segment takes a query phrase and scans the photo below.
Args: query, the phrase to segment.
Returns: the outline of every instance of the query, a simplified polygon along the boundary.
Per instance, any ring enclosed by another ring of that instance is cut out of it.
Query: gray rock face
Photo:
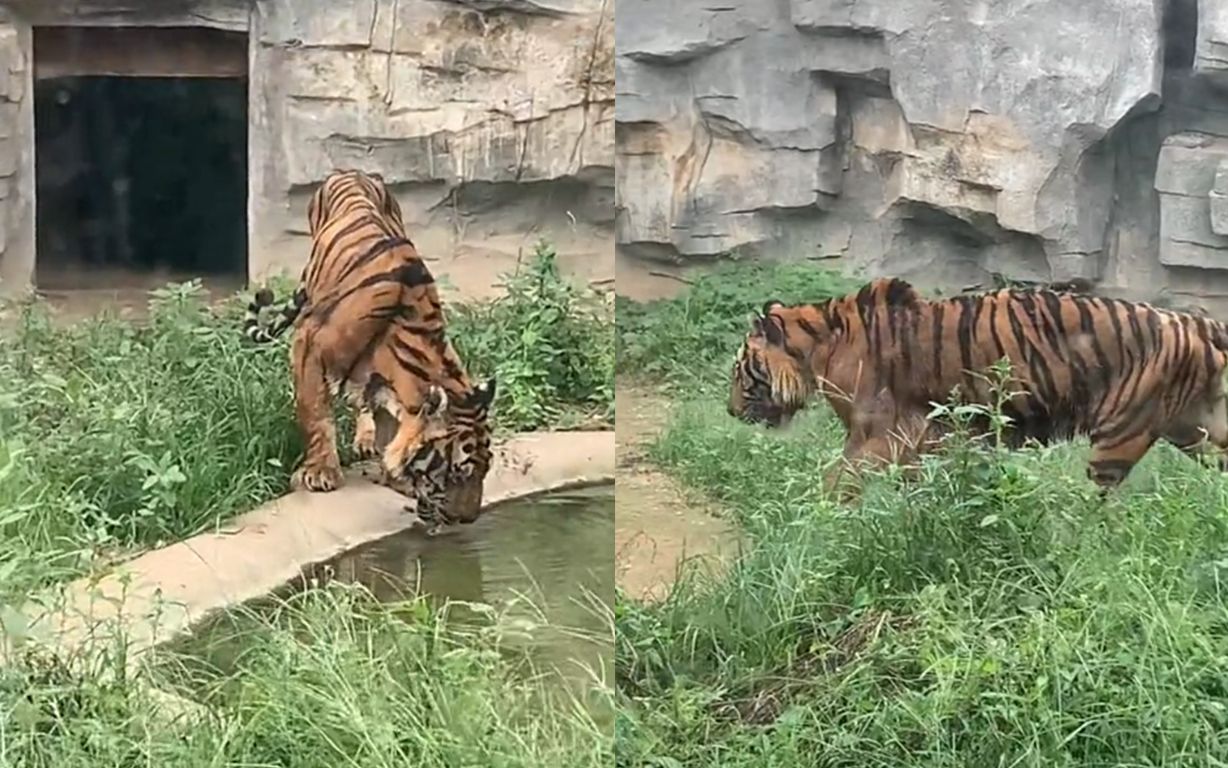
[[[584,278],[613,277],[614,97],[614,0],[237,0],[0,0],[0,284],[0,293],[28,287],[34,259],[32,73],[31,27],[64,25],[209,27],[247,34],[249,53],[249,272],[255,280],[277,271],[297,272],[307,255],[305,208],[314,186],[333,170],[347,167],[380,172],[398,194],[415,242],[446,281],[470,293],[492,292],[493,282],[542,236],[553,240],[563,263]]]
[[[987,280],[989,271],[1029,280],[1090,278],[1106,291],[1157,298],[1165,294],[1228,295],[1228,169],[1218,174],[1228,143],[1228,102],[1218,88],[1228,88],[1228,5],[1217,0],[971,0],[789,0],[781,3],[624,0],[617,15],[616,171],[618,176],[616,234],[621,259],[683,263],[725,255],[778,258],[832,258],[868,274],[898,274],[922,283],[964,285]]]
[[[453,281],[474,292],[484,286],[466,284],[470,275],[490,281],[488,261],[513,258],[543,235],[553,238],[564,258],[584,276],[613,276],[612,224],[608,201],[613,187],[613,3],[608,0],[356,0],[341,14],[330,0],[280,0],[258,4],[252,31],[259,36],[272,129],[277,136],[269,182],[291,203],[265,211],[283,233],[304,234],[303,206],[312,186],[333,168],[350,167],[379,172],[394,186],[424,251],[463,260],[455,269],[443,268]]]
[[[1228,235],[1228,161],[1221,159],[1217,164],[1211,190],[1207,193],[1210,215],[1211,231],[1217,235]]]
[[[1201,71],[1215,76],[1222,81],[1228,81],[1228,5],[1214,0],[1202,0],[1197,7],[1197,31],[1195,68]]]
[[[1155,183],[1160,200],[1160,263],[1169,266],[1194,267],[1205,269],[1222,269],[1228,266],[1228,236],[1215,232],[1216,225],[1212,202],[1221,164],[1228,163],[1228,140],[1195,133],[1179,133],[1165,138],[1159,153]],[[1218,226],[1223,230],[1225,222],[1221,221]]]

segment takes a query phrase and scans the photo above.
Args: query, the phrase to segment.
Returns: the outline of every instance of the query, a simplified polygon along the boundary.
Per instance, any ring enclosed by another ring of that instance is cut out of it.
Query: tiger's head
[[[355,196],[368,200],[399,230],[404,230],[401,208],[395,196],[389,191],[381,174],[373,172],[369,173],[356,170],[339,170],[329,174],[312,195],[308,204],[309,233],[314,237],[324,224],[345,201]]]
[[[789,310],[780,301],[765,302],[762,312],[751,317],[751,330],[745,338],[733,366],[730,393],[727,408],[729,414],[747,423],[764,424],[773,428],[786,426],[797,412],[803,409],[812,389],[812,375],[806,364],[807,355],[800,345],[790,343],[789,323],[785,316]]]
[[[820,302],[787,306],[776,300],[767,301],[760,312],[752,317],[752,326],[743,343],[733,367],[731,389],[727,409],[730,414],[745,421],[777,427],[786,424],[814,393],[824,394],[838,411],[857,391],[864,391],[879,376],[870,354],[872,340],[867,324],[883,328],[886,341],[876,340],[878,357],[900,354],[905,335],[896,336],[900,326],[916,328],[929,305],[908,282],[894,277],[873,279],[854,293]]]
[[[418,515],[429,524],[473,523],[481,513],[484,481],[491,465],[492,457],[489,413],[496,391],[496,380],[492,378],[459,396],[451,395],[437,385],[430,386],[422,403],[415,411],[399,413],[397,432],[383,452],[382,467],[387,483],[415,500]]]

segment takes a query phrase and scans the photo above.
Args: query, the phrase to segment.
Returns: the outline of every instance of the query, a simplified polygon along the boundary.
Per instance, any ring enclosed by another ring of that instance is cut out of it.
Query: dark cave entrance
[[[165,282],[200,277],[238,288],[247,277],[247,121],[246,35],[198,28],[35,28],[36,285],[41,289],[149,289]]]

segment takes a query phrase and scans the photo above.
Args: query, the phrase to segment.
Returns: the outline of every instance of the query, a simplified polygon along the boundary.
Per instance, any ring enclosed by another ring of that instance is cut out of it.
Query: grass
[[[824,405],[810,408],[788,432],[774,434],[738,423],[723,412],[731,360],[751,309],[776,292],[788,301],[809,282],[809,300],[839,292],[843,281],[805,267],[758,268],[755,282],[722,273],[699,279],[690,296],[619,312],[620,371],[664,381],[678,403],[651,456],[664,468],[717,500],[743,527],[752,543],[722,577],[691,573],[658,605],[642,605],[619,596],[616,604],[617,764],[621,766],[1214,766],[1228,762],[1228,481],[1164,447],[1155,449],[1109,502],[1101,505],[1084,473],[1086,442],[1008,453],[989,448],[958,432],[942,454],[928,458],[917,482],[903,482],[891,472],[872,479],[858,503],[841,507],[819,490],[819,474],[839,453],[842,429]]]
[[[145,683],[122,676],[119,656],[98,652],[85,673],[45,656],[29,656],[0,667],[0,765],[45,768],[100,768],[104,766],[243,766],[277,768],[508,766],[515,767],[610,765],[612,758],[609,720],[602,717],[602,700],[608,702],[608,688],[595,682],[591,700],[581,701],[544,674],[525,674],[523,651],[510,650],[499,621],[459,630],[421,599],[380,605],[364,589],[334,584],[292,596],[247,621],[242,651],[223,673],[167,649],[147,660]],[[194,707],[150,694],[149,682],[198,704]]]
[[[151,294],[149,321],[136,324],[105,316],[64,326],[39,304],[18,307],[13,329],[0,336],[0,621],[7,645],[0,671],[0,766],[60,768],[153,765],[331,768],[338,766],[598,766],[612,761],[610,730],[590,708],[533,671],[529,653],[510,642],[498,621],[459,626],[420,600],[381,605],[363,590],[335,585],[309,590],[248,622],[241,655],[228,670],[206,669],[168,650],[157,652],[163,662],[136,679],[125,671],[123,654],[107,647],[90,649],[79,658],[61,659],[26,642],[13,610],[34,590],[105,566],[121,555],[193,534],[283,492],[301,448],[291,402],[287,338],[261,348],[244,343],[239,327],[245,296],[210,307],[197,284],[170,285]],[[506,278],[507,294],[495,301],[449,307],[451,333],[476,376],[496,373],[500,384],[494,411],[498,432],[610,425],[613,415],[614,340],[610,305],[569,285],[559,274],[552,249],[543,243],[528,263]],[[150,688],[151,681],[204,704],[204,716],[175,719]],[[605,687],[595,682],[588,695],[602,698]]]
[[[751,313],[759,311],[769,298],[789,302],[841,294],[857,284],[839,275],[804,264],[768,265],[750,262],[729,266],[712,275],[699,278],[688,291],[676,299],[641,305],[619,296],[616,303],[617,321],[616,346],[619,372],[659,379],[671,383],[690,383],[708,378],[732,360],[748,327]]]

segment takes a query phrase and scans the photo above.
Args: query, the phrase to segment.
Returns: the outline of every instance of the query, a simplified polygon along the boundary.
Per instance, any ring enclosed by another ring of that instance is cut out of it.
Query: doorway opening
[[[42,291],[132,290],[139,294],[168,282],[199,278],[229,291],[244,286],[247,274],[247,122],[246,34],[194,28],[45,28],[35,29],[36,286]]]

